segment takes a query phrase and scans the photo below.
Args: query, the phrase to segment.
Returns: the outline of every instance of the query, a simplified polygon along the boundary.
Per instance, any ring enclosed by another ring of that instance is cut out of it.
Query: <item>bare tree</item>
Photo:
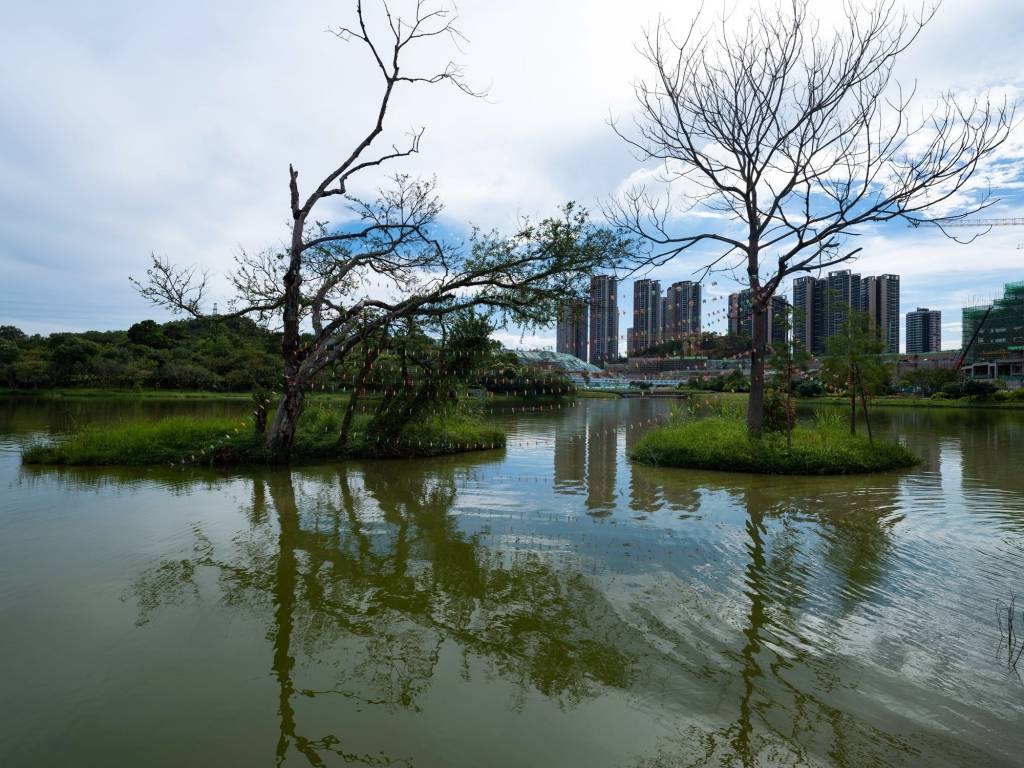
[[[533,224],[527,221],[510,237],[476,231],[468,244],[446,242],[437,236],[438,218],[443,208],[432,181],[399,175],[371,201],[358,199],[348,191],[355,177],[418,152],[423,131],[414,132],[406,145],[376,150],[394,94],[400,86],[451,84],[468,94],[477,95],[465,84],[460,67],[451,62],[435,74],[409,74],[403,66],[410,51],[438,37],[461,39],[448,10],[428,8],[422,0],[417,0],[411,21],[398,17],[382,2],[383,34],[373,33],[361,2],[356,2],[356,26],[334,30],[338,38],[364,45],[382,78],[382,89],[371,128],[347,155],[305,196],[300,192],[298,171],[289,165],[290,237],[282,249],[240,254],[230,280],[235,296],[225,317],[247,316],[282,327],[283,392],[266,440],[273,457],[287,460],[310,382],[326,367],[339,362],[362,342],[407,317],[435,318],[471,306],[488,306],[521,322],[544,322],[551,316],[554,301],[578,291],[583,278],[626,245],[612,233],[590,226],[585,212],[569,204],[559,216]],[[207,274],[196,267],[180,267],[155,255],[144,282],[133,281],[142,294],[156,304],[197,317],[206,316],[203,307],[208,291]],[[351,215],[345,226],[333,226],[314,217],[316,206],[335,196],[345,201]]]
[[[683,38],[676,39],[663,19],[647,32],[640,50],[653,73],[634,87],[639,107],[632,129],[613,128],[633,147],[641,161],[661,161],[659,181],[669,186],[665,196],[638,187],[608,203],[609,221],[648,240],[651,264],[660,265],[689,250],[700,251],[702,279],[714,271],[731,272],[751,288],[753,323],[752,378],[747,420],[751,434],[761,433],[768,306],[786,276],[815,271],[853,259],[860,249],[847,243],[867,225],[895,220],[943,225],[974,214],[997,201],[970,180],[1006,139],[1014,122],[1014,105],[981,97],[959,102],[951,93],[941,96],[934,107],[915,117],[915,89],[903,89],[894,77],[894,64],[934,15],[935,7],[913,16],[897,9],[894,0],[876,0],[869,8],[847,1],[843,21],[832,31],[807,16],[808,0],[792,0],[783,7],[756,7],[736,32],[724,16],[714,28],[703,24],[700,12]],[[692,211],[704,214],[691,220],[718,225],[686,234],[678,217]]]

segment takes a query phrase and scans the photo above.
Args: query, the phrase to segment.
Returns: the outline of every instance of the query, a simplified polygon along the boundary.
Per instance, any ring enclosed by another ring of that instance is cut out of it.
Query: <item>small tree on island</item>
[[[784,342],[772,344],[771,367],[775,376],[776,388],[781,407],[775,409],[783,413],[782,426],[786,433],[788,447],[792,446],[792,430],[795,423],[795,406],[793,402],[793,384],[795,373],[806,371],[811,357],[805,346],[795,338],[791,331],[794,325],[803,320],[803,311],[795,308],[787,302],[785,312],[775,318],[774,322],[780,325],[784,333]],[[769,420],[770,412],[766,412],[766,420]]]
[[[612,232],[591,226],[585,211],[569,203],[558,216],[535,223],[525,220],[511,237],[476,230],[468,244],[447,242],[438,236],[438,220],[443,208],[433,182],[399,175],[372,200],[357,199],[349,190],[358,177],[418,152],[423,131],[414,132],[405,145],[376,151],[395,93],[404,86],[449,84],[474,97],[459,66],[450,62],[441,70],[426,74],[409,73],[405,67],[408,57],[419,58],[418,48],[438,38],[461,39],[448,9],[431,9],[421,0],[410,20],[394,15],[383,2],[376,32],[360,1],[356,3],[356,25],[332,30],[340,39],[364,46],[381,78],[381,93],[368,131],[307,194],[300,191],[299,172],[289,165],[290,235],[283,248],[239,255],[229,279],[234,295],[228,311],[217,318],[248,316],[282,329],[282,393],[265,439],[272,459],[288,460],[308,388],[320,372],[341,362],[358,347],[372,363],[374,352],[362,342],[387,337],[387,330],[412,317],[425,323],[474,306],[483,306],[525,325],[548,323],[557,303],[578,294],[584,281],[598,269],[614,267],[629,245]],[[204,306],[208,291],[206,272],[196,267],[181,267],[154,255],[145,280],[134,284],[152,303],[197,317],[210,317]],[[349,221],[343,226],[332,226],[314,216],[331,198],[339,198],[348,205]]]
[[[978,212],[996,202],[983,192],[975,196],[968,184],[976,170],[1005,142],[1013,123],[1014,106],[982,99],[959,101],[949,93],[918,118],[911,114],[915,90],[902,90],[892,77],[896,61],[930,20],[935,10],[916,18],[896,9],[893,0],[878,0],[870,7],[844,3],[845,19],[833,31],[808,18],[808,0],[791,0],[785,9],[758,6],[734,33],[724,19],[716,33],[706,28],[699,13],[680,40],[661,19],[646,35],[640,50],[654,72],[635,86],[639,106],[634,132],[612,127],[633,147],[640,160],[661,162],[660,183],[681,186],[656,196],[641,185],[612,200],[605,211],[610,221],[650,243],[649,263],[659,266],[690,250],[704,249],[701,280],[713,271],[731,272],[750,287],[753,334],[747,426],[753,436],[762,432],[768,312],[772,298],[789,275],[813,272],[853,259],[860,249],[847,247],[846,239],[871,225],[896,220],[942,226]],[[692,211],[703,215],[689,219],[702,225],[687,231],[675,217]]]
[[[822,375],[835,389],[845,389],[850,399],[850,434],[856,434],[856,403],[859,396],[869,438],[873,443],[873,436],[868,411],[868,394],[874,394],[881,390],[889,380],[889,368],[881,358],[886,346],[865,312],[848,312],[838,333],[828,339],[827,354],[823,359]]]

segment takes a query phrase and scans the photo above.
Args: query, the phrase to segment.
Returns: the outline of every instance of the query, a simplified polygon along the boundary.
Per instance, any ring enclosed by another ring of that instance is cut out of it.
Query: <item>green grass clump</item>
[[[398,439],[382,440],[367,429],[371,417],[357,418],[346,454],[353,457],[408,458],[429,456],[503,447],[505,443],[505,433],[500,429],[486,424],[477,417],[457,413],[423,418],[406,425]]]
[[[32,445],[23,450],[22,459],[27,464],[76,465],[131,465],[136,466],[187,463],[226,465],[269,463],[263,435],[255,435],[249,422],[242,424],[239,419],[175,417],[151,422],[129,422],[100,426],[89,426],[51,442]],[[336,444],[342,416],[334,409],[309,410],[302,418],[292,449],[292,460],[297,462],[343,458],[391,457],[404,458],[436,455],[505,446],[505,433],[471,416],[456,413],[425,418],[407,425],[397,439],[383,439],[367,430],[372,417],[365,414],[355,416],[348,445],[342,447]]]
[[[229,434],[231,443],[248,446],[254,439],[251,428],[242,433],[238,418],[211,418],[173,417],[158,421],[146,422],[127,422],[111,425],[89,426],[51,442],[31,445],[23,451],[23,462],[31,464],[105,465],[139,465],[176,463],[184,457],[223,442]]]
[[[872,445],[866,436],[853,436],[840,424],[832,420],[824,420],[813,428],[797,427],[792,432],[792,448],[787,447],[785,434],[767,433],[760,438],[749,438],[743,419],[721,416],[687,420],[653,430],[638,442],[629,454],[633,460],[651,465],[768,474],[814,475],[819,474],[849,474],[888,470],[913,466],[919,461],[910,451],[898,444],[877,440]]]

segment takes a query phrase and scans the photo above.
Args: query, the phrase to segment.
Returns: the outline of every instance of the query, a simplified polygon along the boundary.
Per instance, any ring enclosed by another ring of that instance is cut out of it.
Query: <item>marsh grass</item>
[[[25,464],[76,465],[131,465],[135,466],[186,463],[223,465],[268,463],[269,457],[264,445],[264,436],[255,434],[250,423],[234,418],[208,418],[174,417],[157,421],[131,422],[87,427],[49,442],[28,446],[21,455]],[[436,455],[505,446],[505,434],[471,414],[449,413],[427,417],[407,425],[398,437],[385,439],[368,431],[371,417],[365,414],[355,416],[349,443],[341,448],[336,441],[341,423],[341,412],[336,409],[322,407],[309,409],[300,423],[293,447],[292,460],[297,462],[343,458],[389,457],[402,458]]]
[[[818,419],[813,427],[795,427],[792,433],[792,446],[788,448],[784,433],[767,433],[760,438],[749,438],[744,420],[734,414],[711,415],[704,418],[692,418],[679,411],[668,425],[655,429],[640,440],[630,452],[631,459],[651,465],[768,474],[849,474],[888,470],[913,466],[919,460],[901,445],[876,440],[872,445],[866,437],[849,435],[845,422],[828,414]]]

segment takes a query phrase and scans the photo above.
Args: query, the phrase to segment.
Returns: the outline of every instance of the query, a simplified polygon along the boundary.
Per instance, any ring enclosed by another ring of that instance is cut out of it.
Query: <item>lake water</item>
[[[996,608],[1024,586],[1024,412],[877,410],[877,430],[907,443],[925,461],[913,471],[851,478],[768,478],[633,466],[625,451],[670,405],[662,400],[583,401],[555,411],[494,414],[510,435],[507,449],[427,460],[328,464],[284,470],[213,471],[194,467],[129,470],[23,469],[18,451],[23,442],[89,422],[175,413],[242,413],[245,405],[5,401],[0,410],[0,766],[260,766],[264,765],[543,766],[809,765],[1007,766],[1024,764],[1024,683],[1007,670]]]

